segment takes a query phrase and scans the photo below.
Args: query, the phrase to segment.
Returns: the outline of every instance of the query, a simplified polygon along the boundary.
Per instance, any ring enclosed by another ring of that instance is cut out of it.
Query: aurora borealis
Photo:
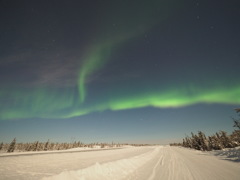
[[[228,112],[240,105],[239,61],[240,57],[239,31],[240,27],[237,22],[238,12],[233,3],[219,3],[216,8],[214,2],[188,1],[180,2],[176,0],[148,1],[94,1],[88,2],[68,1],[38,1],[32,2],[27,0],[21,2],[15,1],[9,2],[5,1],[1,2],[1,12],[0,16],[4,26],[1,30],[0,79],[0,119],[1,127],[5,129],[13,122],[29,124],[30,121],[38,124],[77,121],[78,126],[84,126],[86,121],[91,122],[99,121],[108,126],[112,127],[121,122],[100,120],[102,115],[108,117],[110,112],[112,119],[120,113],[132,124],[136,123],[135,118],[139,119],[138,114],[134,117],[131,112],[142,111],[142,114],[152,108],[157,115],[153,119],[160,119],[161,123],[166,125],[170,121],[178,117],[161,118],[161,112],[183,111],[192,115],[189,109],[196,107],[203,109],[220,107],[219,111]],[[199,117],[206,118],[208,114],[199,109]],[[188,121],[187,116],[178,123],[182,125]],[[152,126],[147,120],[143,126],[149,125],[149,132]],[[1,135],[5,137],[8,133],[4,130]],[[217,117],[211,121],[218,122]],[[79,136],[74,132],[71,136]],[[224,114],[228,117],[233,114]],[[179,134],[188,132],[179,131]],[[33,125],[36,130],[38,125]]]

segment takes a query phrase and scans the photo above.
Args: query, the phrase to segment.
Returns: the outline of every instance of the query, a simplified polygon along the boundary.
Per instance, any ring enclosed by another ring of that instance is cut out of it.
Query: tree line
[[[105,147],[112,148],[118,148],[126,145],[135,146],[149,146],[149,144],[138,144],[118,143],[113,143],[115,142],[109,143],[90,143],[86,144],[79,141],[78,142],[76,141],[72,143],[65,143],[67,142],[62,143],[58,143],[50,142],[49,140],[46,142],[41,142],[37,141],[32,143],[17,143],[16,138],[14,138],[10,144],[6,143],[4,145],[3,141],[0,145],[0,152],[6,152],[10,153],[15,151],[16,152],[38,151],[45,151],[64,150],[76,148],[107,148]]]
[[[74,148],[85,147],[92,148],[97,147],[101,148],[110,147],[120,147],[124,144],[114,143],[93,143],[85,144],[79,141],[78,142],[76,141],[72,143],[58,143],[50,142],[49,140],[46,142],[41,142],[37,141],[32,143],[18,143],[16,142],[16,138],[14,138],[10,144],[6,143],[4,145],[3,141],[0,145],[0,152],[12,152],[16,151],[20,152],[33,151],[46,151],[61,150],[65,150]]]
[[[191,133],[191,136],[188,136],[183,139],[182,143],[172,143],[169,145],[174,146],[181,146],[198,150],[207,151],[216,150],[220,150],[226,148],[233,148],[239,146],[240,146],[240,119],[237,119],[233,118],[234,125],[232,126],[235,128],[236,128],[232,133],[228,135],[225,131],[220,131],[210,136],[206,136],[202,131],[198,131],[198,133],[197,134]],[[240,108],[236,108],[238,109],[235,109],[237,113],[240,113]]]

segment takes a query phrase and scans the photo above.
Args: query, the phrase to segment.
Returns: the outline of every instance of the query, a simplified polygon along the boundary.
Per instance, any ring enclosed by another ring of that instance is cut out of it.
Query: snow
[[[31,155],[45,154],[62,153],[81,152],[79,151],[83,152],[88,151],[97,151],[102,150],[100,151],[104,150],[115,149],[124,148],[122,147],[109,147],[107,146],[103,148],[100,147],[102,146],[96,146],[98,145],[91,147],[81,147],[69,149],[64,150],[60,150],[44,151],[33,151],[27,152],[29,151],[21,152],[17,152],[15,151],[11,153],[4,152],[0,152],[0,157],[7,156],[15,156],[26,155],[24,156]],[[129,146],[125,146],[123,147],[127,147]]]
[[[221,151],[203,152],[184,148],[165,146],[149,146],[145,147],[128,147],[112,149],[89,151],[78,149],[73,150],[38,154],[28,153],[22,154],[16,153],[9,156],[0,155],[0,179],[4,180],[21,179],[29,179],[33,180],[37,179],[48,180],[64,180],[68,179],[73,180],[98,180],[103,179],[108,180],[118,180],[122,179],[139,180],[158,180],[160,179],[169,180],[179,179],[184,180],[201,179],[208,180],[212,179],[221,180],[228,179],[235,180],[240,179],[240,173],[239,152],[240,148],[226,149]]]
[[[147,161],[149,161],[155,157],[159,152],[159,146],[158,148],[154,148],[154,150],[152,151],[147,152],[143,154],[126,159],[123,159],[103,164],[99,164],[98,162],[94,165],[84,169],[76,171],[67,171],[55,176],[47,178],[43,178],[43,180],[55,180],[74,179],[83,179],[81,180],[88,179],[96,180],[99,179],[103,179],[107,180],[120,179],[126,178],[129,174],[130,175],[140,167],[144,165]]]
[[[236,147],[234,148],[225,148],[227,149],[213,151],[211,152],[213,155],[220,156],[222,160],[223,159],[228,160],[236,162],[240,162],[240,147]]]

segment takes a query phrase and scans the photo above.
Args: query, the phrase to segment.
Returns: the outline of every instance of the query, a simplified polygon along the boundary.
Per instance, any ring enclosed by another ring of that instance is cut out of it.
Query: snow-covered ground
[[[172,179],[190,180],[194,179],[205,180],[230,180],[239,180],[240,178],[239,148],[229,149],[223,151],[203,152],[184,148],[165,146],[150,146],[146,147],[126,147],[118,149],[114,149],[94,151],[85,151],[76,149],[69,151],[63,151],[47,153],[37,153],[39,154],[27,153],[22,154],[16,153],[6,156],[6,154],[0,155],[0,179],[5,180],[31,179],[32,180],[38,179],[47,180],[79,180],[109,180],[130,179],[137,180],[157,180],[161,179],[165,180]]]
[[[221,150],[211,151],[211,154],[218,156],[222,159],[229,160],[235,162],[240,162],[240,147],[235,147],[237,148],[228,148]]]
[[[0,150],[0,157],[15,156],[25,155],[26,156],[30,155],[45,154],[62,153],[68,153],[77,152],[94,151],[99,151],[113,149],[118,149],[123,148],[123,146],[116,147],[109,147],[107,146],[103,148],[101,148],[101,146],[96,145],[92,147],[82,147],[69,149],[63,150],[57,150],[41,151],[23,151],[25,152],[19,151],[15,151],[11,153],[7,153],[6,151],[2,152]],[[124,147],[128,147],[129,146],[124,146]]]

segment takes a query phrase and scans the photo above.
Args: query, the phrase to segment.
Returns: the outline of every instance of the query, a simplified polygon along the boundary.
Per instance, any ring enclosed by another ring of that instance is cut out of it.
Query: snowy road
[[[232,162],[227,160],[223,160],[218,157],[198,151],[191,150],[183,148],[164,146],[158,146],[154,147],[132,147],[128,148],[102,151],[78,152],[70,153],[33,155],[31,156],[18,156],[0,157],[0,179],[8,180],[17,179],[36,179],[53,180],[70,179],[95,180],[99,179],[112,180],[116,179],[145,180],[180,180],[194,180],[222,180],[226,179],[227,180],[240,180],[240,163]]]

